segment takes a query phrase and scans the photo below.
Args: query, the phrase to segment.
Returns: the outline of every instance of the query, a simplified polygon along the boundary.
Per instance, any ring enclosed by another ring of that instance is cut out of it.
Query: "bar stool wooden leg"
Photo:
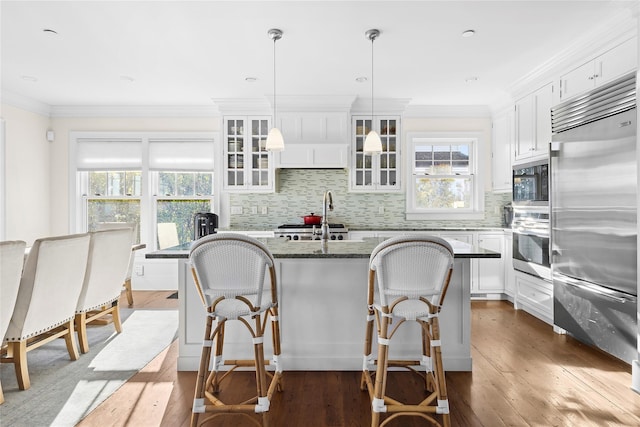
[[[211,352],[211,338],[212,320],[211,316],[207,316],[204,338],[200,361],[196,382],[190,427],[196,427],[198,424],[198,418],[199,414],[204,412],[204,395],[205,379],[208,375],[208,369]]]
[[[380,413],[386,411],[385,402],[386,385],[388,365],[388,329],[390,318],[383,315],[380,315],[380,322],[381,325],[378,340],[378,354],[376,375],[375,380],[374,393],[372,401],[372,418],[371,427],[378,427],[380,423]]]

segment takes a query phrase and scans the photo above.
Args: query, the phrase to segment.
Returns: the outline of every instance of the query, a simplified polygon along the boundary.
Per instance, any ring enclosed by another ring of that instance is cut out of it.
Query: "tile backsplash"
[[[501,227],[502,206],[511,201],[511,193],[485,192],[485,218],[481,220],[448,220],[409,221],[405,219],[405,195],[401,193],[348,193],[348,171],[344,169],[280,169],[278,173],[278,191],[274,193],[230,193],[230,207],[243,207],[243,214],[231,215],[229,227],[237,229],[273,229],[281,224],[302,222],[302,216],[312,213],[322,215],[322,201],[325,190],[331,190],[335,209],[329,213],[329,221],[333,223],[343,223],[354,229],[405,229],[451,227]],[[384,207],[384,213],[379,213],[379,206]],[[260,214],[266,206],[267,214]],[[253,208],[257,208],[257,214],[251,213]]]

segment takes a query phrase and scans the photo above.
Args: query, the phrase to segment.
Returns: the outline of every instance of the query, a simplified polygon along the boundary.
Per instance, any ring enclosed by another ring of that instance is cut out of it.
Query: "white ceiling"
[[[265,98],[273,94],[273,43],[267,35],[268,28],[280,28],[285,34],[277,44],[277,96],[308,96],[326,95],[370,98],[371,84],[355,82],[357,77],[371,74],[371,43],[365,36],[366,29],[377,28],[382,34],[374,43],[375,97],[409,99],[412,105],[491,105],[504,98],[516,82],[550,58],[569,48],[584,33],[598,29],[623,14],[632,15],[635,1],[293,1],[9,1],[0,2],[2,93],[22,96],[52,106],[211,106],[216,98]],[[475,29],[476,36],[464,39],[460,34],[467,29]],[[258,78],[254,83],[245,82],[246,77]],[[55,29],[57,35],[42,30]],[[465,82],[472,77],[478,81]]]

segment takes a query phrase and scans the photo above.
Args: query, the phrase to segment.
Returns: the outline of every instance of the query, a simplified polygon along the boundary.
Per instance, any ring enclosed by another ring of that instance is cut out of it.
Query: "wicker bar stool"
[[[399,416],[419,416],[439,426],[451,426],[444,370],[442,364],[440,333],[438,318],[453,270],[453,250],[445,240],[431,236],[401,236],[381,242],[371,253],[368,290],[368,310],[361,389],[368,391],[372,401],[372,426],[383,426]],[[414,404],[403,403],[385,394],[389,366],[405,368],[423,377],[428,394],[421,402]],[[421,327],[422,356],[419,360],[389,360],[389,348],[393,335],[405,321],[416,321]],[[376,359],[372,353],[374,321],[377,327],[378,354]]]
[[[190,261],[195,282],[200,296],[207,311],[205,334],[199,370],[197,377],[191,425],[197,426],[223,414],[240,414],[248,417],[258,425],[269,425],[268,414],[271,399],[275,390],[281,390],[282,369],[279,362],[280,350],[280,337],[278,313],[277,284],[274,260],[268,249],[258,240],[240,234],[226,233],[209,235],[196,241],[190,250]],[[242,403],[225,403],[217,397],[222,380],[233,380],[228,375],[239,367],[255,369],[257,394]],[[228,321],[238,321],[246,327],[252,338],[255,358],[251,360],[223,360],[223,348],[225,337],[225,326]],[[270,360],[265,360],[263,339],[268,319],[271,326],[274,371],[267,371],[266,366],[270,365]],[[267,290],[264,285],[267,270],[270,285]],[[222,365],[230,368],[224,373],[220,372]]]

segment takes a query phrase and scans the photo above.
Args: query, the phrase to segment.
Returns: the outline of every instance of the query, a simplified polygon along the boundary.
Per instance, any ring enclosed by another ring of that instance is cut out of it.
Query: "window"
[[[150,250],[157,244],[157,223],[175,223],[180,244],[193,239],[193,214],[199,212],[213,212],[216,205],[216,181],[214,171],[214,137],[209,133],[75,132],[71,136],[70,160],[71,164],[71,182],[76,195],[72,203],[72,229],[79,232],[96,230],[98,224],[104,222],[132,222],[138,225],[138,241],[145,243]]]
[[[84,180],[88,180],[88,186],[89,190],[85,197],[86,205],[86,219],[88,231],[95,231],[100,223],[109,222],[123,222],[134,223],[138,225],[137,229],[139,233],[140,223],[141,171],[91,171],[84,174]],[[139,241],[139,234],[136,240]]]
[[[193,217],[195,213],[212,211],[213,184],[213,172],[187,172],[161,171],[156,174],[158,186],[156,201],[156,223],[175,223],[177,231],[179,243],[185,243],[193,240],[194,235],[193,222]]]
[[[430,135],[420,136],[414,135],[409,138],[410,144],[410,151],[407,182],[407,219],[422,219],[451,218],[452,214],[455,218],[474,218],[481,214],[481,210],[483,206],[479,183],[477,181],[476,151],[479,143],[478,136],[466,137],[449,135],[445,136]]]

